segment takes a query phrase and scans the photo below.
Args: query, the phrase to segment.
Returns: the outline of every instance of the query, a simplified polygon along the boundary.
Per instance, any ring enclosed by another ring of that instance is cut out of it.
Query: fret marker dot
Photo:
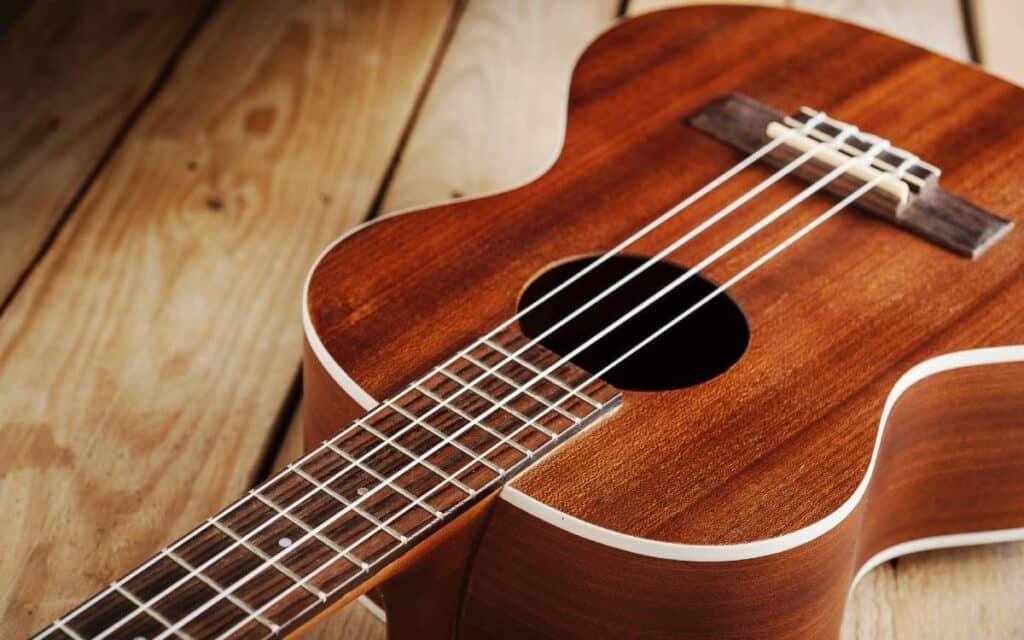
[[[143,636],[135,636],[133,640],[148,640]]]
[[[357,494],[361,496],[366,495],[364,494],[368,493],[368,488],[364,487],[360,487],[357,491]]]
[[[279,546],[283,548],[287,548],[293,544],[293,542],[290,538],[286,537],[282,537],[284,538],[279,539]]]

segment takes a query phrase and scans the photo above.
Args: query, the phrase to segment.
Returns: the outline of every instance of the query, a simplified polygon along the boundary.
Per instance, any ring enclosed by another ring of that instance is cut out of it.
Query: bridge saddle
[[[962,256],[977,257],[1012,228],[1012,223],[948,192],[939,185],[940,169],[904,150],[891,145],[866,163],[852,164],[847,171],[826,186],[825,190],[843,198],[870,181],[877,179],[875,186],[857,200],[857,206]],[[749,97],[739,94],[731,94],[708,105],[688,120],[692,126],[746,153],[752,153],[774,140],[784,137],[784,141],[763,157],[763,161],[777,167],[784,166],[811,150],[810,158],[798,166],[792,173],[806,181],[815,181],[849,160],[868,151],[878,137],[858,131],[844,138],[840,144],[826,146],[819,144],[833,141],[850,126],[805,106],[792,116],[787,116]]]

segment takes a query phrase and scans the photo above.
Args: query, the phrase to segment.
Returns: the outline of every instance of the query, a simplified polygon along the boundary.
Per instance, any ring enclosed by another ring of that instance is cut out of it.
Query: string
[[[669,323],[668,327],[662,327],[639,345],[629,351],[552,405],[545,413],[617,365],[672,326],[691,314],[740,279],[744,277],[801,238],[876,184],[883,174],[879,174],[876,178],[860,188],[850,196],[766,254],[735,277]],[[715,254],[720,255],[738,244],[763,227],[819,190],[826,184],[846,171],[854,164],[867,162],[890,145],[887,141],[878,140],[867,154],[851,159],[843,163],[786,203],[756,225],[721,249]],[[557,362],[551,365],[523,387],[528,388],[547,374],[568,361],[625,321],[651,304],[679,284],[681,280],[677,279],[603,331],[597,334],[571,353],[564,356]],[[354,502],[343,510],[302,537],[302,541],[313,535],[353,508],[372,493],[396,479],[443,445],[439,443],[429,451],[422,453],[419,458],[400,470],[375,489]],[[220,596],[215,597],[215,601],[230,593],[263,571],[289,552],[288,548],[271,558],[269,563],[256,569],[237,581]],[[379,531],[374,529],[349,546],[345,551],[345,556]],[[179,626],[200,613],[214,602],[210,601],[195,611],[188,617],[175,625]],[[839,144],[856,129],[849,127],[833,140]],[[268,607],[291,591],[300,586],[296,584],[262,607],[260,611]],[[385,526],[399,517],[409,508],[414,505],[410,505],[381,523]],[[475,418],[477,422],[501,406],[503,402]],[[305,578],[313,577],[336,559],[336,557]],[[471,422],[448,437],[456,437],[472,425]],[[715,260],[714,255],[703,262],[709,264]],[[684,277],[691,277],[695,270],[691,269]],[[466,468],[474,464],[478,461],[470,461]],[[461,471],[450,477],[457,477]],[[505,400],[517,393],[513,392]]]
[[[601,257],[495,328],[471,345],[409,385],[410,388],[420,385],[434,373],[452,364],[470,350],[480,345],[572,284],[630,245],[648,234],[711,192],[795,135],[805,133],[827,118],[826,112],[819,112],[798,128],[794,128],[769,142],[691,195],[627,238]],[[158,555],[106,589],[71,613],[67,619],[71,619],[105,594],[110,592],[120,582],[129,579],[158,561]],[[247,540],[318,491],[312,491],[247,535],[242,540]],[[198,568],[202,570],[237,546],[236,542]],[[161,598],[184,582],[183,578],[152,598],[146,604]],[[307,453],[293,464],[300,463],[323,451],[322,445]],[[368,419],[387,406],[386,402],[370,410],[363,418]],[[817,150],[825,146],[825,142],[820,142],[800,157],[806,159]],[[191,536],[181,539],[164,552],[175,549],[189,540]],[[118,627],[120,623],[104,631],[96,640],[100,640]],[[498,367],[521,353],[521,349],[498,363]],[[357,464],[380,448],[379,446],[358,460]],[[334,439],[340,438],[349,431],[352,427],[337,434]],[[478,377],[466,384],[471,386],[482,378]],[[356,467],[351,465],[342,471],[346,473]],[[232,505],[214,517],[219,516],[231,509]],[[420,418],[426,419],[433,410]],[[528,343],[523,349],[530,348]]]
[[[350,509],[356,506],[363,500],[366,498],[368,498],[371,492],[368,492],[367,494],[358,499],[352,503],[348,507],[337,514],[327,523],[321,526],[325,526],[337,518],[348,513]],[[197,571],[201,571],[221,557],[237,546],[237,543],[233,544],[213,558],[196,568]],[[318,492],[319,491],[315,489],[309,492],[304,496],[292,504],[285,508],[284,513],[288,512],[293,508]],[[250,532],[244,539],[248,539],[253,535],[267,526],[283,514],[275,515],[275,516],[256,529]],[[173,585],[153,598],[154,601],[165,596],[168,592],[172,591],[180,585],[184,580],[184,579]],[[473,423],[472,422],[461,430],[451,435],[440,443],[439,443],[438,447],[443,446],[444,442],[449,441],[453,438],[458,436],[461,432],[463,430],[470,427]],[[355,467],[351,464],[349,467],[343,470],[331,478],[326,481],[327,484],[331,482],[338,477],[348,472]],[[825,143],[820,143],[800,157],[810,157],[814,152],[818,148],[825,146]],[[378,450],[387,444],[387,442],[384,442],[373,450],[364,454],[360,461],[364,460],[375,451]],[[847,128],[842,137],[839,137],[839,141],[844,140],[853,130],[852,126]],[[321,451],[323,447],[319,447],[302,458],[299,462]],[[114,630],[116,626],[109,629],[99,636],[98,635],[98,640],[106,636],[110,632]],[[334,438],[336,439],[346,434],[349,430],[346,430]],[[408,469],[404,469],[397,474],[396,473],[396,477],[399,476]],[[232,590],[233,589],[241,585],[237,582],[232,586]],[[434,451],[424,453],[421,457],[425,457]],[[829,145],[834,145],[838,143],[834,139]],[[537,301],[535,305],[543,302],[543,299]],[[385,486],[389,481],[385,481],[381,486]],[[496,330],[487,335],[492,335],[498,331]],[[519,314],[521,316],[528,310],[525,310]],[[449,362],[452,362],[457,359],[457,357],[450,360]],[[412,385],[414,386],[421,381],[418,381]],[[663,215],[660,219],[667,219]],[[511,324],[511,320],[504,325]],[[691,197],[689,200],[694,201],[695,199]],[[262,567],[256,571],[261,570],[266,567]],[[367,417],[368,417],[375,412],[371,412]],[[197,614],[201,611],[197,611],[193,614]],[[792,170],[792,166],[787,169]],[[779,172],[786,171],[786,169],[784,169]],[[395,434],[397,435],[391,437],[396,437],[400,434]],[[408,425],[410,426],[406,428],[411,428],[412,425]],[[247,577],[242,580],[246,580],[249,578]],[[824,114],[819,114],[823,117],[824,117]],[[744,164],[741,162],[738,166]],[[770,144],[765,146],[771,146],[771,142]],[[482,419],[481,415],[478,419]],[[647,225],[652,228],[652,225]],[[441,365],[442,367],[448,365]],[[211,601],[208,605],[213,603]],[[622,244],[628,244],[627,242]],[[792,165],[796,163],[791,163]],[[500,330],[500,325],[498,330]],[[304,538],[308,536],[303,536]],[[183,539],[182,543],[185,541]],[[175,548],[178,546],[176,544]]]
[[[884,174],[879,174],[779,244],[774,247],[714,291],[689,308],[666,325],[660,328],[569,392],[553,404],[556,406],[573,395],[617,366],[676,324],[680,322],[806,235],[873,188],[884,178]],[[889,146],[889,142],[878,140],[866,154],[868,158],[873,157]],[[902,177],[906,170],[916,162],[916,157],[910,156],[896,170],[897,177]],[[259,611],[271,606],[299,585],[295,585],[266,604]],[[356,548],[368,537],[368,535],[346,548],[345,554]],[[409,506],[386,520],[385,525],[403,515]],[[486,456],[500,445],[496,444],[480,455]],[[471,462],[454,474],[456,476],[475,463]],[[326,567],[325,565],[312,573],[309,577],[314,576]],[[551,411],[554,407],[549,407],[544,413]],[[521,431],[526,425],[522,425],[517,431]],[[220,637],[226,637],[232,630]]]

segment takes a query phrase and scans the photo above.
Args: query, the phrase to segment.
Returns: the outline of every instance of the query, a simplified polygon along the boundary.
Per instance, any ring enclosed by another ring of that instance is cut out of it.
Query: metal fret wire
[[[487,364],[470,355],[465,356],[467,361],[513,388],[517,386],[517,382],[498,371],[490,368]],[[474,389],[475,392],[489,402],[499,402],[499,400],[489,393],[481,389]],[[548,400],[528,390],[524,392],[540,404],[547,404]],[[564,417],[573,421],[576,417],[562,408],[555,405],[554,409]],[[506,408],[510,414],[520,419],[526,419],[525,415],[512,408]],[[559,383],[556,378],[552,377],[550,382],[560,389],[566,390],[565,386]],[[588,400],[586,395],[582,400],[596,410],[600,407],[594,404],[592,399]],[[464,381],[446,373],[446,375],[460,384],[464,384]],[[537,372],[534,368],[527,366],[517,359],[523,365],[525,370]],[[499,351],[493,347],[489,342],[488,347],[495,351]]]
[[[756,225],[705,260],[703,265],[695,267],[672,283],[665,287],[653,296],[598,334],[550,366],[546,370],[523,386],[528,387],[542,378],[544,374],[551,372],[591,345],[609,332],[635,315],[680,284],[694,273],[750,236],[821,189],[828,183],[847,171],[852,165],[868,161],[889,145],[887,141],[878,140],[872,147],[868,154],[852,158],[840,165],[763,219]],[[797,240],[818,225],[812,223],[802,230],[779,245],[756,262],[726,284],[730,286],[743,277]],[[712,295],[707,297],[672,321],[670,327],[689,315],[712,298],[726,289],[719,287]],[[264,569],[260,568],[255,570],[235,583],[228,591],[229,593],[257,575]],[[850,197],[841,202],[841,206],[834,207],[820,217],[815,221],[819,224],[846,205]],[[849,126],[838,136],[834,140],[835,144],[839,144],[855,131],[855,127]],[[263,610],[288,595],[296,586],[292,586],[264,605]],[[362,539],[352,544],[347,550],[354,549],[377,532],[370,532]],[[867,188],[863,187],[854,193],[858,197],[876,184],[878,180],[873,180]],[[626,353],[626,358],[654,338],[650,338]],[[406,507],[391,517],[388,522],[400,517],[410,507]],[[595,380],[598,376],[593,376],[576,389],[582,389]],[[479,420],[497,409],[498,405],[493,407],[476,418]],[[328,566],[330,561],[310,574],[314,575]],[[196,615],[212,603],[208,603],[191,614]],[[406,471],[402,470],[395,474],[392,478],[397,478]],[[668,329],[663,328],[655,333],[655,337]],[[621,362],[624,358],[615,360],[613,366]],[[601,373],[606,372],[611,367],[605,367]],[[466,429],[472,425],[466,425],[460,432]],[[284,550],[279,556],[284,555],[288,550]],[[236,628],[246,623],[242,621]],[[426,452],[423,456],[428,455],[432,452]],[[220,637],[227,636],[229,632]],[[183,624],[184,620],[177,624]],[[569,393],[566,397],[573,395]]]
[[[442,369],[466,354],[474,348],[484,345],[487,341],[509,326],[517,319],[529,313],[621,251],[628,246],[646,235],[727,181],[793,136],[808,131],[827,118],[825,112],[819,112],[800,127],[792,129],[784,135],[773,140],[742,160],[727,171],[620,243],[600,258],[495,328],[468,347],[434,369],[410,387],[432,376],[436,370]],[[115,587],[131,579],[157,562],[162,556],[158,554],[78,607],[66,617],[54,623],[49,630],[43,632],[44,635],[88,608],[101,598],[109,594]],[[535,343],[536,339],[528,343],[496,365],[500,367],[528,349]],[[204,525],[176,543],[167,550],[177,548],[190,540],[203,531]],[[322,444],[295,462],[300,463],[321,452],[324,448]],[[803,154],[798,160],[805,159],[827,144],[819,143]],[[181,584],[182,579],[150,600],[158,600]],[[202,565],[201,570],[233,549],[233,545]],[[257,533],[281,516],[276,516],[245,536],[247,538]],[[316,493],[314,490],[288,507],[296,506]],[[353,469],[355,465],[350,466],[327,481],[332,482],[336,477]],[[788,166],[778,171],[776,175],[789,173],[794,167]],[[332,439],[336,439],[348,433],[354,427],[350,426]],[[516,433],[535,422],[536,418],[517,429]],[[382,406],[372,410],[364,417],[372,417]],[[486,373],[468,383],[466,388],[487,375]],[[234,503],[220,513],[218,517],[235,507]],[[380,448],[378,447],[364,455],[364,459]],[[109,628],[99,638],[104,637],[115,628]],[[120,622],[128,621],[130,616]],[[449,401],[456,396],[450,396]],[[795,160],[790,165],[796,164]]]

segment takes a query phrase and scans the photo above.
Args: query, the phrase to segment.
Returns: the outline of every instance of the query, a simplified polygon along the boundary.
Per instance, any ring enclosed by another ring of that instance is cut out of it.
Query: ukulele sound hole
[[[620,389],[644,391],[668,390],[695,385],[721,374],[741,357],[749,341],[749,330],[742,311],[724,292],[720,294],[603,375],[603,379]],[[597,373],[714,291],[718,286],[699,276],[693,276],[571,359],[573,363],[592,373]],[[686,269],[664,262],[658,262],[541,340],[541,344],[558,354],[568,354],[595,335],[611,325],[684,273]],[[606,261],[525,315],[520,321],[524,335],[536,338],[642,265],[648,258],[637,256],[616,256]],[[558,265],[544,272],[528,286],[518,305],[521,311],[596,260],[585,258]]]

